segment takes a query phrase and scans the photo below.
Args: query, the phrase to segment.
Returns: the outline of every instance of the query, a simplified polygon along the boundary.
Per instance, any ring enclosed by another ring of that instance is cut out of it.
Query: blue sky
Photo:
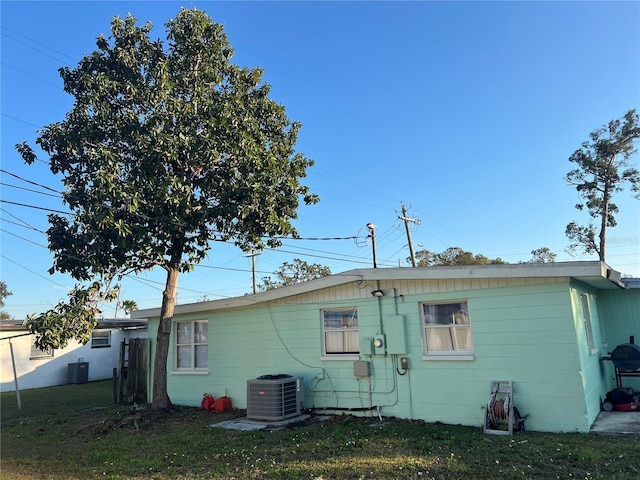
[[[5,311],[17,318],[50,308],[76,283],[69,276],[47,274],[53,259],[46,247],[47,209],[64,210],[59,199],[41,185],[60,191],[61,183],[42,162],[25,167],[13,147],[18,142],[35,140],[39,128],[62,119],[73,103],[63,91],[57,68],[74,65],[95,48],[95,38],[101,33],[108,35],[111,18],[131,13],[141,22],[152,21],[154,37],[165,38],[165,23],[183,8],[201,8],[224,27],[235,50],[234,63],[264,69],[264,80],[272,86],[271,98],[285,106],[290,119],[302,122],[297,149],[316,162],[303,182],[322,198],[318,205],[301,207],[295,225],[304,240],[286,241],[278,251],[266,251],[256,259],[258,281],[295,257],[329,266],[334,273],[373,265],[366,223],[375,223],[379,267],[406,266],[408,251],[404,224],[398,219],[403,201],[419,224],[411,224],[414,248],[438,252],[453,246],[513,263],[530,260],[533,248],[549,247],[560,261],[596,259],[585,255],[569,256],[564,231],[569,221],[587,222],[586,214],[573,209],[579,197],[563,178],[573,165],[567,160],[593,130],[633,108],[640,109],[640,3],[634,2],[155,2],[1,2],[1,102],[2,173],[1,276],[14,295],[6,299]],[[240,295],[252,291],[251,261],[235,246],[215,243],[207,260],[179,280],[178,303]],[[624,274],[640,277],[640,203],[626,190],[614,199],[620,208],[617,227],[609,230],[608,263]],[[124,280],[122,298],[135,300],[141,308],[160,306],[165,271],[159,270]],[[102,308],[107,318],[115,313],[112,305]]]

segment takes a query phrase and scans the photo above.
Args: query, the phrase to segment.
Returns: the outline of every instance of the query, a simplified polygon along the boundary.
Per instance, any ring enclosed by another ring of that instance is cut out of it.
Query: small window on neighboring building
[[[30,359],[41,359],[50,358],[54,356],[54,349],[49,348],[42,350],[35,345],[35,340],[31,343]]]
[[[92,332],[91,345],[92,348],[96,348],[111,347],[111,331],[107,330],[95,330]]]
[[[176,322],[175,345],[175,364],[176,370],[194,371],[208,369],[208,321],[189,321],[187,322]]]
[[[463,355],[473,353],[468,306],[466,301],[456,301],[458,302],[435,303],[422,303],[424,344],[425,355]]]
[[[327,309],[322,311],[323,323],[323,354],[328,355],[341,355],[348,354],[350,355],[359,354],[358,317],[357,310],[354,306],[353,308]]]

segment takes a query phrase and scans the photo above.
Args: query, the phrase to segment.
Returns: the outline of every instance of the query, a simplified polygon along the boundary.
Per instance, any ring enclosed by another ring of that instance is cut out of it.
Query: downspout
[[[379,336],[384,334],[384,330],[382,312],[382,301],[383,297],[381,296],[377,296],[379,297],[376,297],[378,301],[378,313],[379,323],[378,332]],[[380,291],[380,280],[376,280],[376,289]]]

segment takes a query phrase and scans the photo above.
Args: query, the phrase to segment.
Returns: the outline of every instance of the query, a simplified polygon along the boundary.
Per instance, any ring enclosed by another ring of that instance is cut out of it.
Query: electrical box
[[[407,370],[409,369],[409,365],[408,358],[406,357],[400,357],[400,368],[403,370]]]
[[[360,354],[365,355],[371,355],[374,353],[373,346],[373,339],[370,337],[364,337],[360,339]]]
[[[387,353],[386,346],[386,340],[384,335],[377,335],[373,337],[374,354],[379,355],[385,354]]]
[[[386,352],[390,354],[407,354],[407,347],[405,327],[405,320],[403,315],[391,315],[384,318],[385,323],[386,345]]]
[[[367,361],[363,361],[357,360],[359,361],[354,361],[354,375],[357,377],[369,377],[370,375],[370,363]]]

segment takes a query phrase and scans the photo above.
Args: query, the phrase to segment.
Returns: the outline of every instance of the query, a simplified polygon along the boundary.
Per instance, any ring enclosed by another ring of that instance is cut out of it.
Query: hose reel
[[[517,409],[513,404],[513,381],[491,381],[490,397],[486,406],[484,427],[483,428],[485,433],[496,434],[512,435],[514,428],[522,433],[525,429],[524,422],[528,416],[528,414],[522,417]]]

